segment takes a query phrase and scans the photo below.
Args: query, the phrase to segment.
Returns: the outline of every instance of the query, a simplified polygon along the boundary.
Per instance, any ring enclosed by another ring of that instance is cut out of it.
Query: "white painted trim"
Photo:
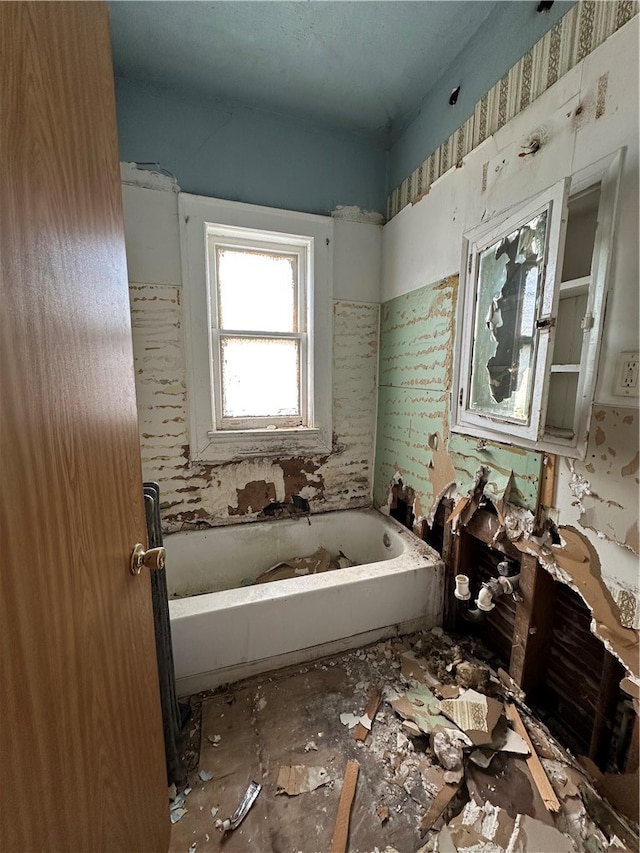
[[[577,174],[573,180],[576,192],[600,182],[601,186],[598,210],[598,222],[593,251],[586,312],[593,317],[593,327],[584,330],[582,357],[576,400],[574,427],[576,453],[564,453],[584,460],[586,454],[593,399],[595,391],[607,295],[610,282],[611,262],[618,205],[618,200],[625,150],[621,149],[615,153]]]
[[[331,218],[179,193],[179,215],[183,280],[185,353],[187,366],[187,395],[189,419],[190,459],[214,463],[254,457],[267,457],[284,453],[293,454],[329,453],[332,445],[332,360],[333,222]],[[286,241],[288,237],[312,243],[310,266],[313,272],[309,286],[309,315],[313,309],[312,340],[308,353],[308,375],[313,371],[313,393],[310,398],[312,426],[294,429],[260,430],[216,430],[212,340],[211,301],[208,297],[207,257],[206,242],[207,224],[224,226],[231,232],[246,229],[277,233]]]

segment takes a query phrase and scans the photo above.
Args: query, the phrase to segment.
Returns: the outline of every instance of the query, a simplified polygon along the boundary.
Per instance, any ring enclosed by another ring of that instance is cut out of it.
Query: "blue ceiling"
[[[116,77],[179,91],[197,92],[269,111],[309,119],[388,140],[396,138],[414,118],[423,99],[472,38],[480,25],[500,3],[481,0],[423,0],[408,2],[401,0],[358,0],[298,2],[255,2],[251,0],[226,0],[222,2],[140,2],[116,0],[109,4]]]

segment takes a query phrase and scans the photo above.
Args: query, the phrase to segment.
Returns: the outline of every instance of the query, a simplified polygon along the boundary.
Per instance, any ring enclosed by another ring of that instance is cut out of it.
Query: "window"
[[[452,406],[453,431],[573,456],[584,456],[597,368],[622,151],[553,187],[516,209],[465,234],[458,325],[461,332],[457,343]]]
[[[328,452],[331,444],[331,293],[332,219],[181,194],[180,205],[183,257],[184,316],[190,422],[190,452],[193,459],[212,462],[280,453]]]

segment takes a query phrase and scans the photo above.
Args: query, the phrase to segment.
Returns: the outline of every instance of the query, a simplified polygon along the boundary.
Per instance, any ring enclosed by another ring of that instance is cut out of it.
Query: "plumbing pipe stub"
[[[491,591],[487,586],[483,586],[476,601],[477,609],[487,612],[495,608]]]
[[[461,601],[468,601],[471,597],[469,586],[469,577],[462,574],[455,575],[456,586],[455,587],[454,594],[457,599]]]
[[[503,588],[505,594],[511,594],[514,590],[514,586],[509,578],[504,576],[498,578],[499,585]]]

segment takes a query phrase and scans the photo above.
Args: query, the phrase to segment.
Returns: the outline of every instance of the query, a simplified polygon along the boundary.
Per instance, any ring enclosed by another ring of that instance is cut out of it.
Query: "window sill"
[[[324,454],[331,453],[331,440],[324,430],[317,428],[297,428],[245,430],[208,431],[209,444],[200,451],[191,453],[192,461],[208,463],[222,463],[254,458]]]

